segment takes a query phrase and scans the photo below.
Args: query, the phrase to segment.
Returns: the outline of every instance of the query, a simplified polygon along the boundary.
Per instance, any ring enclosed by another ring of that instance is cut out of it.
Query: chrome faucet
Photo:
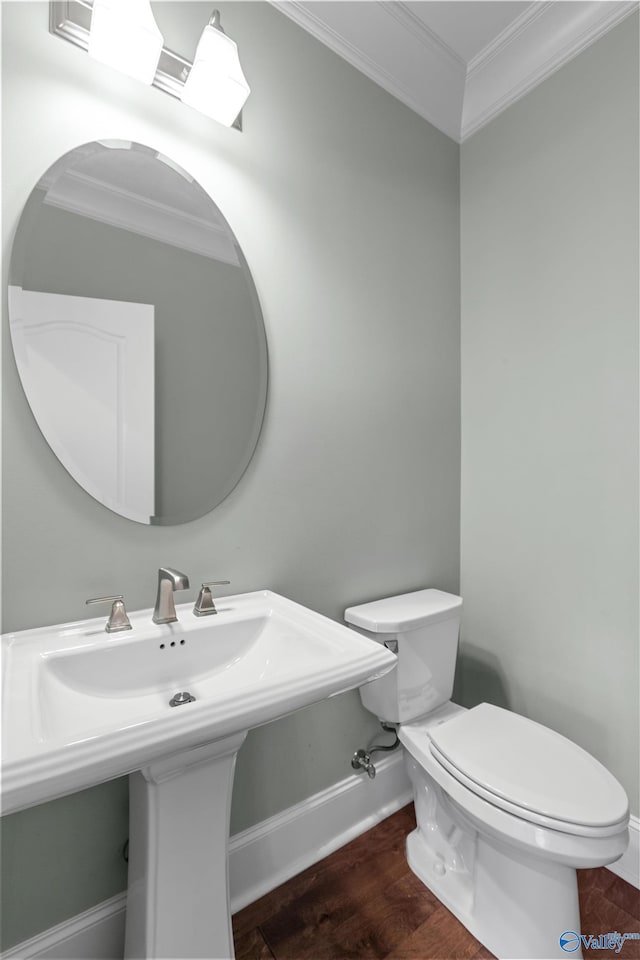
[[[178,590],[189,589],[189,580],[187,575],[172,568],[159,568],[158,573],[158,586],[156,603],[152,619],[156,624],[165,624],[177,621],[174,598],[174,592]]]

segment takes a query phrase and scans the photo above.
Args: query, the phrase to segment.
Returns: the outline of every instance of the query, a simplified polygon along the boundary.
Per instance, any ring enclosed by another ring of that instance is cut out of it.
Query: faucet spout
[[[177,570],[168,567],[158,569],[158,586],[156,603],[152,619],[156,624],[164,624],[178,621],[175,608],[174,594],[176,590],[190,589],[189,579],[187,575]]]

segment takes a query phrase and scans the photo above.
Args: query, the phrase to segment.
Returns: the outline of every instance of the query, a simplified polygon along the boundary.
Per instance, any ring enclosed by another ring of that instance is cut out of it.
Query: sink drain
[[[170,707],[175,707],[183,704],[196,701],[196,699],[193,695],[188,692],[179,692],[174,695],[169,702]]]

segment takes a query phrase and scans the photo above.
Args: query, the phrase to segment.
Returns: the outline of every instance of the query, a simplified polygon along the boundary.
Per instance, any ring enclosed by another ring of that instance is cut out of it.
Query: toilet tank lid
[[[458,596],[434,589],[421,590],[350,607],[345,612],[344,617],[346,622],[375,633],[393,633],[404,632],[416,629],[428,623],[432,623],[459,615],[463,600]]]

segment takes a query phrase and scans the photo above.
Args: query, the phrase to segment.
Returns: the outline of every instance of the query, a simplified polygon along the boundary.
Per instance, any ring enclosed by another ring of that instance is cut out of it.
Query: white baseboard
[[[630,839],[629,845],[625,853],[621,859],[609,865],[608,869],[615,873],[627,882],[640,889],[640,818],[633,816],[630,817],[629,829]]]
[[[229,868],[232,912],[236,912],[369,829],[411,800],[411,789],[401,754],[397,753],[378,762],[375,780],[356,774],[231,838],[229,852]],[[118,960],[123,956],[126,897],[124,892],[2,953],[1,960]],[[629,883],[640,889],[640,819],[632,816],[630,823],[630,844],[624,856],[608,868]]]
[[[401,751],[376,762],[377,776],[372,782],[365,775],[355,773],[337,784],[231,838],[229,849],[229,871],[232,912],[236,912],[364,832],[409,802],[412,794]],[[125,892],[2,953],[1,960],[118,960],[123,956],[126,897]]]
[[[86,911],[49,929],[10,949],[2,954],[2,960],[31,960],[31,958],[47,958],[47,960],[117,960],[124,956],[124,941],[126,902],[126,893],[122,893],[102,902]]]

